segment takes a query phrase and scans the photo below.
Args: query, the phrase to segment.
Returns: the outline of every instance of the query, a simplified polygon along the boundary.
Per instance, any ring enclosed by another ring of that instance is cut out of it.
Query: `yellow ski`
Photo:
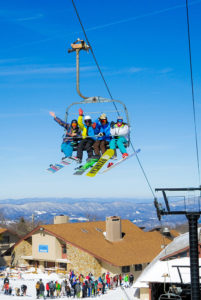
[[[114,154],[114,150],[112,149],[108,149],[101,157],[98,161],[86,175],[90,177],[92,177],[96,176],[96,175],[105,164]]]

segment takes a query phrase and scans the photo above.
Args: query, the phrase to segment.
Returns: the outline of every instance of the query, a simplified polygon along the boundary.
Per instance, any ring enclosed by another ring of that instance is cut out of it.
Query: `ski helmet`
[[[84,121],[91,120],[91,117],[88,115],[84,117]]]

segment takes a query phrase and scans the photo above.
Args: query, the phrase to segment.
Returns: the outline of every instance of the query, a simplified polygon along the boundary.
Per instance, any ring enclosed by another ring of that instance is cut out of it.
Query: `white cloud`
[[[166,74],[172,72],[173,70],[173,68],[168,67],[163,69],[162,69],[157,72],[161,74]]]
[[[137,73],[145,70],[145,68],[133,67],[132,67],[127,71],[130,73]]]
[[[25,17],[14,19],[17,21],[21,22],[22,20],[22,22],[26,21],[30,21],[42,18],[44,15],[42,14],[37,14],[32,16],[26,17]]]
[[[75,68],[73,67],[63,67],[55,66],[51,67],[47,66],[43,66],[25,65],[21,65],[23,66],[10,67],[4,68],[0,68],[0,76],[9,76],[22,75],[41,74],[58,74],[75,73]],[[94,67],[81,67],[83,68],[79,68],[83,71],[90,71],[94,70]]]
[[[7,64],[15,63],[24,60],[21,58],[6,58],[4,59],[0,59],[0,65]]]
[[[12,22],[30,21],[37,19],[39,19],[43,17],[44,15],[41,13],[37,13],[33,14],[33,13],[28,11],[10,10],[0,10],[0,16],[7,19]]]

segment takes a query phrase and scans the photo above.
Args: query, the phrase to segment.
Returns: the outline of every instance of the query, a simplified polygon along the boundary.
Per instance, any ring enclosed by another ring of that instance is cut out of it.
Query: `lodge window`
[[[142,264],[136,264],[135,267],[135,271],[142,271]]]
[[[3,236],[1,242],[3,244],[9,244],[10,242],[10,237],[8,236]]]
[[[62,254],[66,254],[67,252],[66,245],[62,245]]]
[[[65,263],[59,263],[59,268],[66,270],[67,270],[67,264]]]
[[[130,271],[130,266],[123,266],[122,269],[122,273],[129,273]]]

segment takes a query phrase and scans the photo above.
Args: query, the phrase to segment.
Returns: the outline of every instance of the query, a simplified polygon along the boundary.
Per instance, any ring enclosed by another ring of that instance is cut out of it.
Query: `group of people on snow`
[[[55,281],[43,282],[42,278],[35,283],[36,294],[36,298],[39,299],[43,298],[44,299],[49,298],[51,299],[63,297],[85,298],[90,297],[95,297],[105,293],[109,290],[117,288],[118,286],[131,287],[134,281],[134,277],[133,274],[124,274],[112,275],[108,272],[104,273],[100,276],[96,278],[91,272],[86,276],[80,274],[78,275],[71,269],[64,280],[60,281],[59,280]],[[2,289],[5,295],[12,295],[12,289],[7,276],[4,280]],[[15,296],[26,296],[27,288],[26,284],[22,284],[20,288],[15,287]]]
[[[42,298],[47,298],[68,297],[85,298],[93,296],[93,297],[97,296],[101,294],[105,294],[105,291],[108,290],[113,289],[119,286],[123,285],[126,287],[132,286],[134,279],[133,274],[127,275],[126,273],[123,277],[121,274],[113,276],[111,276],[109,272],[103,274],[96,279],[92,273],[89,273],[86,277],[81,274],[77,276],[71,269],[68,275],[68,278],[64,280],[60,283],[59,281],[51,281],[44,284],[41,278],[35,285],[36,289],[36,295],[37,299]]]
[[[4,284],[2,290],[4,290],[4,294],[7,295],[12,295],[12,290],[13,290],[9,282],[9,278],[7,277],[5,277],[4,282]],[[26,296],[27,286],[24,284],[22,284],[20,288],[16,287],[15,290],[16,297],[17,296]]]
[[[83,151],[86,150],[88,155],[88,159],[93,158],[99,159],[105,152],[108,146],[115,151],[118,146],[123,158],[127,157],[128,155],[125,145],[127,143],[129,134],[129,126],[124,122],[122,117],[118,117],[116,122],[109,122],[105,113],[102,113],[98,119],[93,122],[91,117],[88,115],[84,115],[83,109],[79,109],[79,115],[78,120],[73,119],[70,124],[65,122],[56,116],[54,112],[50,112],[50,114],[58,124],[65,128],[66,130],[61,147],[61,151],[64,153],[65,157],[71,157],[73,152],[73,147],[77,145],[77,159],[80,164],[82,161],[83,155]]]

